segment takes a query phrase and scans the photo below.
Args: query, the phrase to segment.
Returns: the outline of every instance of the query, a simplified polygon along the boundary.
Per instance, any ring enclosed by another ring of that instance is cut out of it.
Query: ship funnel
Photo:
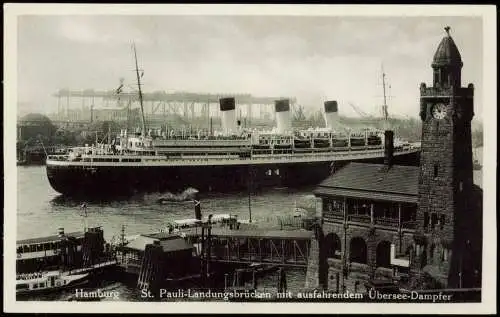
[[[384,134],[384,163],[388,168],[392,166],[393,162],[394,148],[394,132],[391,130],[386,130]]]
[[[64,228],[60,227],[62,228],[58,228],[58,235],[59,237],[63,237],[64,235]]]
[[[291,126],[290,109],[289,100],[287,99],[283,99],[279,100],[276,100],[275,103],[276,123],[277,125],[277,132],[280,133],[284,133],[290,131],[291,131]]]
[[[226,98],[221,98],[219,99],[221,114],[222,112],[222,127],[224,134],[229,134],[237,132],[236,119],[235,102],[235,98],[231,97]]]
[[[333,129],[338,120],[338,105],[337,101],[333,100],[331,101],[325,101],[324,104],[325,116],[325,120],[326,128]]]

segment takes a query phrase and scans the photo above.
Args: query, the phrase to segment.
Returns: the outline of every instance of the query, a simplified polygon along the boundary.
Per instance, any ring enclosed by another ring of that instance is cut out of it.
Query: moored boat
[[[46,272],[41,272],[17,275],[16,280],[16,295],[34,294],[52,292],[85,284],[88,283],[89,273],[75,274],[71,274],[70,272],[54,271],[50,271]]]

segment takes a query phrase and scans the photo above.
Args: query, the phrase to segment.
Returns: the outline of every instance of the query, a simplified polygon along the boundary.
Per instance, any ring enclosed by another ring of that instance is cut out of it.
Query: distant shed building
[[[57,130],[57,128],[47,116],[41,114],[31,113],[19,119],[17,125],[18,129],[17,140],[20,141],[25,141],[38,138],[40,136],[46,139],[50,139],[54,135]]]

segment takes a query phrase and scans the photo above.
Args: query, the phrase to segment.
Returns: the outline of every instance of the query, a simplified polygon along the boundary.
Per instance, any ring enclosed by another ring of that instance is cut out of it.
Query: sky
[[[431,61],[438,44],[445,35],[444,27],[450,25],[451,34],[461,53],[464,65],[462,71],[462,84],[475,83],[475,118],[481,120],[482,110],[482,85],[483,57],[482,21],[481,17],[394,17],[290,16],[261,16],[153,15],[149,16],[63,15],[26,15],[18,17],[17,34],[18,114],[33,112],[49,113],[57,110],[57,99],[50,95],[62,88],[81,90],[87,89],[108,90],[117,88],[122,76],[128,85],[134,85],[134,61],[130,43],[136,42],[139,63],[144,72],[143,83],[145,92],[162,91],[184,91],[206,93],[247,93],[257,96],[293,96],[308,111],[320,110],[325,100],[338,100],[340,115],[357,116],[349,102],[367,113],[378,114],[383,101],[381,69],[383,64],[388,84],[389,115],[417,117],[419,106],[419,86],[422,81],[432,85]]]

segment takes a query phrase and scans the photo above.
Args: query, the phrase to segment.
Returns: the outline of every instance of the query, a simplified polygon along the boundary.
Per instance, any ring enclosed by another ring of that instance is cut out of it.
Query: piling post
[[[200,265],[200,273],[203,285],[207,284],[206,283],[206,279],[205,268],[206,268],[205,261],[206,261],[205,256],[205,227],[202,223],[201,230],[201,240]]]
[[[121,246],[121,262],[124,263],[124,255],[125,237],[125,225],[122,224],[121,235],[120,248]]]
[[[278,292],[281,293],[286,292],[287,288],[286,273],[286,272],[282,266],[279,270],[278,287]]]
[[[211,251],[211,223],[212,215],[209,215],[208,221],[207,236],[206,235],[207,243],[207,250],[206,271],[207,281],[211,281],[211,279],[209,277],[210,271]]]
[[[253,290],[256,290],[257,288],[257,284],[256,273],[255,268],[252,273],[252,284]]]

